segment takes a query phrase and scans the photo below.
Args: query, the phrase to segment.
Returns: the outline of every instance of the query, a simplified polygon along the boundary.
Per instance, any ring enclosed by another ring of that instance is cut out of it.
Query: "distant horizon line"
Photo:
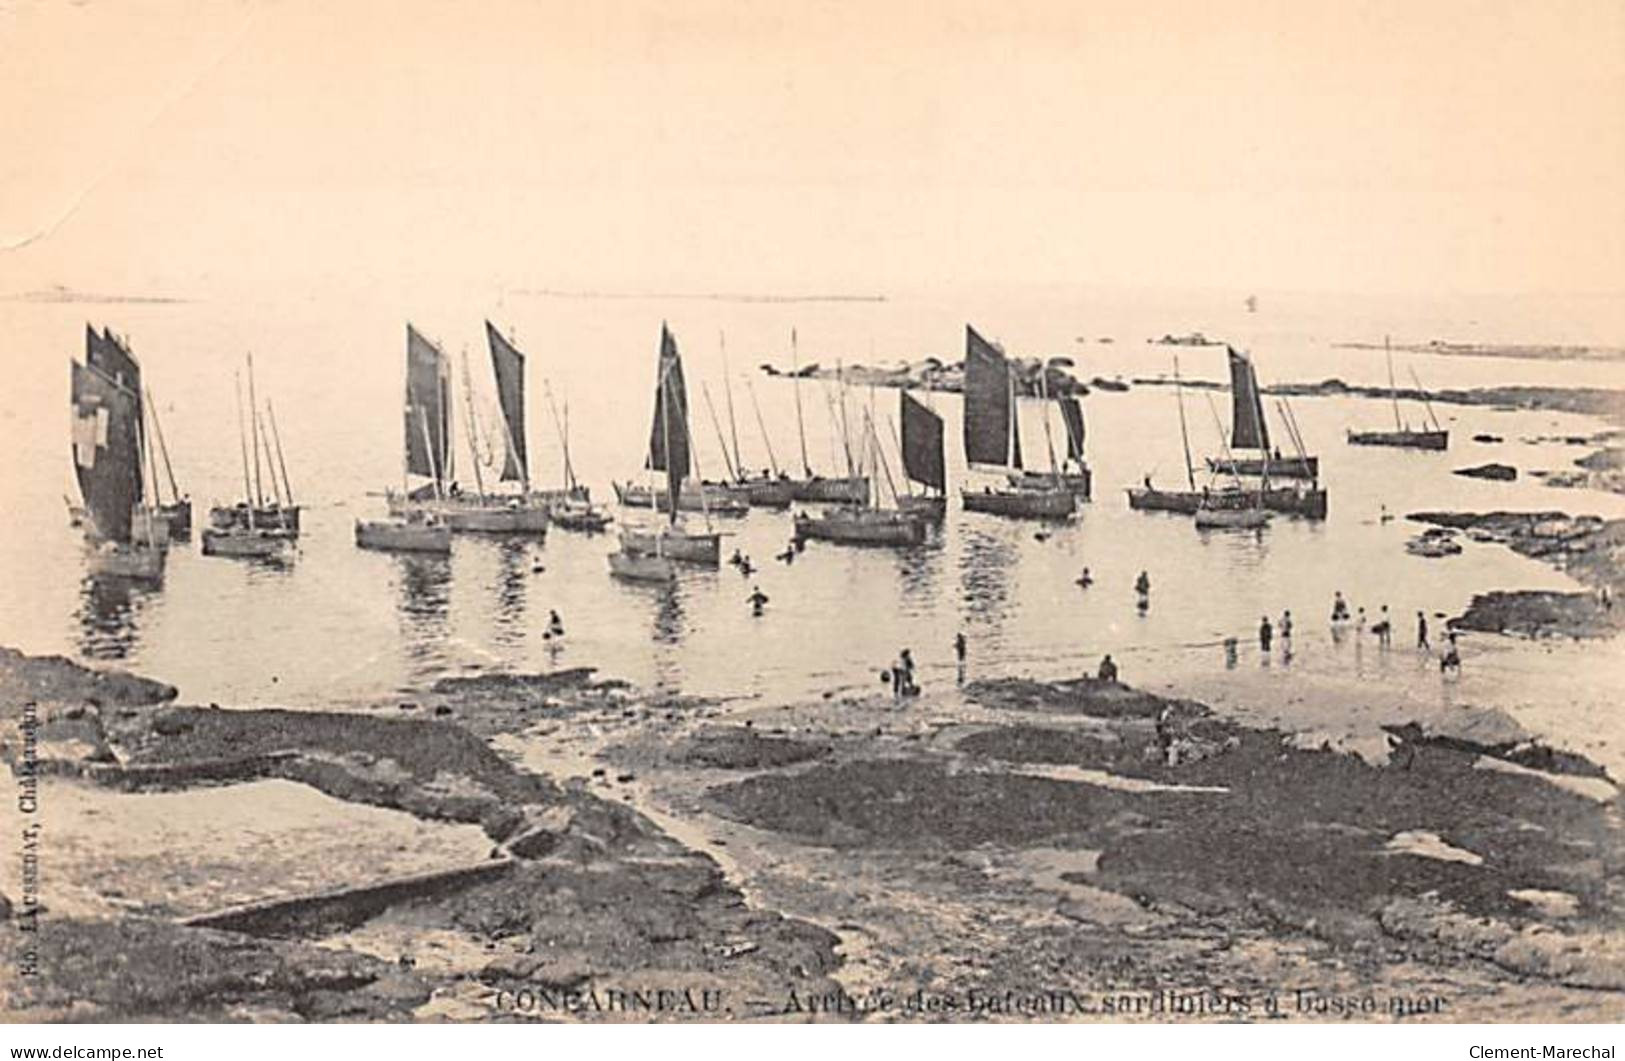
[[[762,303],[839,302],[883,303],[889,301],[888,295],[880,294],[759,294],[724,292],[648,292],[515,288],[507,293],[521,296],[570,299],[669,300]]]

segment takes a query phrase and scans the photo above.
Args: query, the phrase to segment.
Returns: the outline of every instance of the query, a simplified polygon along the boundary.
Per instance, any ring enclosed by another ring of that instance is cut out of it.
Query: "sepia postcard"
[[[9,781],[0,858],[0,1019],[6,1044],[40,1045],[20,1024],[767,1024],[1578,1025],[1545,1038],[1478,1031],[1472,1057],[1610,1057],[1625,1009],[1625,711],[1625,9],[1617,3],[959,2],[418,2],[0,0],[0,774]]]

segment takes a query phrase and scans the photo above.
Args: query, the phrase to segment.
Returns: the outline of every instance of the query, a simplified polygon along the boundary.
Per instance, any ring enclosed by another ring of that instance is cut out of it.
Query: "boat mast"
[[[1190,452],[1187,423],[1182,396],[1182,385],[1177,355],[1174,358],[1174,370],[1176,386],[1176,399],[1178,408],[1188,485],[1192,491],[1196,489],[1192,462]]]
[[[239,437],[244,479],[245,497],[245,506],[248,511],[249,529],[253,529],[255,521],[255,506],[252,498],[243,406],[241,374],[234,372],[234,386],[236,395],[239,426]]]
[[[849,431],[847,402],[848,396],[843,363],[838,360],[837,371],[837,392],[840,404],[839,427],[840,427],[848,477],[856,477],[857,473],[854,463]]]
[[[1211,394],[1203,393],[1208,405],[1221,441],[1227,464],[1230,470],[1232,479],[1238,489],[1243,488],[1243,484],[1237,471],[1238,465],[1221,420],[1212,399]]]
[[[1395,385],[1389,337],[1385,335],[1384,345],[1390,388],[1390,393],[1397,430],[1404,431],[1404,426],[1401,420],[1399,407],[1397,401],[1397,391]]]
[[[758,425],[769,457],[771,470],[775,479],[779,478],[779,469],[769,436],[766,430],[758,402],[754,393],[753,383],[746,379],[747,389],[750,396]]]
[[[733,460],[730,456],[726,439],[723,433],[720,422],[709,394],[708,385],[702,381],[702,394],[719,441],[719,446],[731,479],[738,481],[741,477]]]
[[[1262,506],[1262,495],[1269,485],[1269,473],[1271,465],[1271,454],[1263,435],[1261,388],[1250,356],[1248,362],[1248,371],[1251,378],[1253,399],[1249,404],[1253,422],[1253,433],[1259,443],[1261,456],[1261,468],[1259,502]]]
[[[887,419],[889,428],[892,434],[900,459],[904,473],[901,478],[905,485],[905,490],[908,496],[912,497],[912,481],[907,472],[906,454],[904,454],[902,440],[895,421],[888,414]]]
[[[426,451],[429,455],[432,474],[434,479],[435,491],[437,499],[443,500],[445,495],[442,485],[443,475],[438,459],[438,455],[434,452],[433,439],[426,410],[419,406],[420,424],[423,432]]]
[[[800,377],[797,348],[797,330],[792,328],[791,338],[792,352],[792,374],[798,430],[804,473],[807,478],[813,477],[808,458],[802,404],[800,394]]]
[[[865,411],[865,417],[869,436],[877,462],[883,474],[892,497],[894,507],[898,507],[898,494],[889,469],[889,463],[886,459],[871,415]],[[875,488],[875,507],[879,509],[879,489],[877,481]]]
[[[1055,456],[1049,416],[1047,385],[1047,365],[1040,363],[1040,392],[1043,415],[1043,423],[1048,453],[1054,478],[1058,486],[1061,482],[1061,470]]]
[[[275,452],[283,483],[283,493],[289,506],[294,504],[294,497],[287,474],[280,439],[280,434],[274,414],[272,404],[268,398],[267,405],[267,413],[271,428],[272,438],[275,443]]]
[[[544,379],[543,384],[544,390],[554,422],[560,438],[562,451],[566,484],[566,488],[573,490],[576,485],[569,454],[567,423],[567,403],[565,417],[561,419],[558,407],[555,403],[548,381]]]
[[[273,500],[280,511],[283,505],[283,499],[282,490],[275,469],[270,463],[271,447],[265,422],[258,422],[257,427],[267,455],[267,469],[269,476]]]
[[[157,439],[167,478],[176,502],[180,498],[178,487],[175,480],[160,423],[156,404],[149,388],[144,388],[146,392],[147,406],[153,423],[154,433]],[[155,502],[160,500],[156,495],[155,486]]]
[[[1438,420],[1434,411],[1429,397],[1426,391],[1422,386],[1413,368],[1410,368],[1410,373],[1435,431],[1443,431],[1442,426]]]
[[[719,331],[719,340],[725,389],[725,398],[728,416],[730,437],[732,441],[733,465],[737,478],[744,478],[744,469],[739,444],[736,420],[726,356],[725,335]]]
[[[470,447],[477,494],[482,502],[486,499],[480,467],[481,463],[479,451],[473,399],[470,368],[466,345],[461,352],[463,387],[465,395],[466,413],[465,433]]]
[[[252,504],[256,507],[263,507],[263,495],[261,485],[260,451],[259,447],[257,411],[252,357],[251,351],[247,356],[249,399],[250,439],[253,447],[254,471]]]

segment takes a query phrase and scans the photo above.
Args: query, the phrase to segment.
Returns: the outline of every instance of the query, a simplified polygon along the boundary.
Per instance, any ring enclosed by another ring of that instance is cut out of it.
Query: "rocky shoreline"
[[[279,897],[243,915],[177,917],[144,907],[101,918],[44,910],[30,939],[41,975],[0,974],[0,992],[14,1017],[45,1020],[992,1019],[1072,1018],[1335,1018],[1313,1000],[1350,992],[1375,999],[1366,1019],[1514,1019],[1520,1004],[1566,1019],[1602,1019],[1625,989],[1616,787],[1599,767],[1500,729],[1425,721],[1389,729],[1392,755],[1375,763],[1219,718],[1202,705],[1094,680],[992,680],[928,695],[900,710],[888,697],[732,707],[697,698],[652,698],[588,671],[443,679],[418,697],[358,713],[174,706],[170,687],[7,651],[0,655],[9,763],[20,768],[14,725],[25,702],[40,722],[34,749],[44,784],[87,787],[109,802],[156,790],[206,794],[267,779],[312,788],[339,802],[484,832],[487,863],[400,879],[375,866],[364,887]],[[59,852],[53,872],[117,886]]]

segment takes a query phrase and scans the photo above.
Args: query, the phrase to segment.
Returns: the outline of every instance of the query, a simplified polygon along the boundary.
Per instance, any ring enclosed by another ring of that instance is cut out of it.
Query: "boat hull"
[[[210,510],[211,527],[218,530],[243,529],[276,530],[298,534],[301,523],[301,507],[296,505],[288,506],[268,505],[255,508],[250,522],[249,507],[245,503],[232,506],[216,506]]]
[[[272,558],[284,556],[292,544],[292,537],[286,531],[257,529],[252,531],[239,528],[224,529],[208,528],[202,533],[202,553],[211,556],[254,558]]]
[[[642,556],[655,556],[712,566],[720,566],[720,533],[693,533],[677,530],[652,531],[623,529],[620,536],[622,552]]]
[[[158,507],[158,512],[168,527],[168,535],[171,540],[189,540],[192,533],[192,508],[190,500],[182,500]]]
[[[1092,487],[1092,473],[1086,469],[1078,472],[1062,472],[1059,477],[1059,484],[1062,489],[1070,492],[1080,500],[1090,500]],[[1013,486],[1029,489],[1044,489],[1054,487],[1057,478],[1055,474],[1036,471],[1026,471],[1019,473],[1013,473],[1008,478]]]
[[[886,512],[869,509],[846,511],[836,509],[817,516],[797,515],[794,520],[794,532],[797,539],[812,539],[851,544],[907,547],[922,544],[925,538],[925,526],[922,521],[901,512]]]
[[[448,526],[389,521],[367,521],[357,520],[355,524],[355,542],[358,547],[371,549],[441,554],[449,554],[451,550],[451,530]]]
[[[421,500],[412,499],[391,493],[388,497],[389,515],[402,518],[414,516],[435,516],[453,531],[484,533],[524,533],[545,534],[549,521],[550,505],[532,495],[527,504],[510,497],[492,497],[482,500],[475,498],[452,498]]]
[[[929,523],[941,523],[946,519],[947,499],[945,495],[914,495],[897,498],[899,510],[912,518]]]
[[[790,480],[793,500],[801,502],[844,504],[867,504],[870,494],[870,481],[867,475],[841,478],[814,477],[800,480]]]
[[[583,502],[566,502],[553,507],[550,512],[550,519],[553,524],[567,530],[591,533],[604,531],[613,521],[614,517]]]
[[[1347,442],[1354,445],[1383,446],[1438,451],[1445,451],[1448,447],[1448,431],[1391,431],[1356,432],[1350,431],[1347,435]]]
[[[779,509],[788,508],[794,499],[794,483],[787,479],[762,478],[741,480],[737,485],[744,494],[749,506]]]
[[[1318,456],[1301,457],[1257,458],[1207,458],[1207,466],[1212,472],[1245,476],[1266,476],[1275,479],[1318,479]]]
[[[162,577],[165,568],[166,550],[160,546],[103,543],[92,545],[87,554],[89,573],[101,577],[151,581]]]
[[[1065,490],[1047,490],[1013,489],[999,490],[985,489],[981,491],[965,490],[961,495],[963,508],[967,511],[979,512],[1015,518],[1046,519],[1066,519],[1075,512],[1076,498],[1072,492]]]
[[[131,531],[131,541],[141,546],[165,546],[171,539],[171,525],[167,518],[157,509],[145,506],[139,506],[132,510]]]
[[[677,509],[681,511],[704,512],[716,516],[734,517],[743,516],[748,512],[749,504],[742,493],[735,493],[736,489],[722,484],[707,484],[702,490],[686,483],[679,492]],[[614,487],[619,503],[626,507],[659,510],[667,510],[667,490],[663,487],[653,488],[632,483],[615,483]]]
[[[670,583],[676,579],[676,566],[669,557],[622,552],[609,553],[608,560],[611,576],[628,581],[659,583]]]
[[[1328,496],[1325,487],[1275,487],[1262,492],[1227,489],[1219,491],[1170,491],[1132,487],[1127,491],[1131,509],[1146,511],[1162,511],[1193,514],[1203,507],[1228,510],[1243,509],[1259,504],[1268,511],[1297,516],[1313,520],[1325,520],[1328,509]]]
[[[1227,509],[1223,508],[1199,508],[1194,515],[1195,526],[1199,529],[1258,529],[1267,525],[1271,514],[1266,510],[1255,508]]]

